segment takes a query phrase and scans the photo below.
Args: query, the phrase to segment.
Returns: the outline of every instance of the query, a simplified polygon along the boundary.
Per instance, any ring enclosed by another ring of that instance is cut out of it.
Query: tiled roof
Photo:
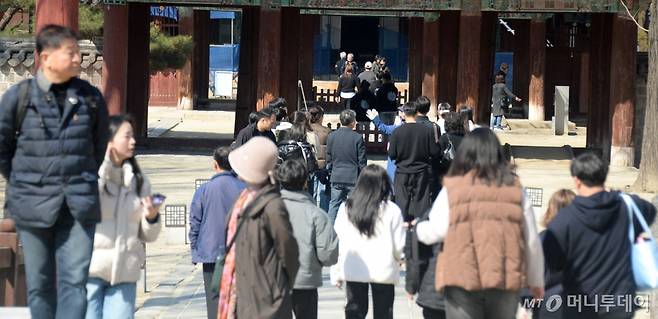
[[[28,68],[33,67],[35,60],[35,42],[30,39],[23,40],[19,39],[12,39],[0,38],[0,67],[6,64],[12,67],[16,67],[20,64]],[[92,68],[99,70],[101,69],[103,60],[102,55],[102,47],[95,44],[87,39],[79,42],[82,58],[81,66],[83,69]]]

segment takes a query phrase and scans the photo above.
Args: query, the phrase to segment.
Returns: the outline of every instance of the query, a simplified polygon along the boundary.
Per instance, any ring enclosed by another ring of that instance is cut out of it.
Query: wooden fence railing
[[[388,137],[377,130],[373,123],[357,123],[356,132],[362,135],[365,143],[368,154],[387,154]],[[331,129],[333,129],[330,122],[327,126]],[[336,129],[340,127],[340,123],[337,123]]]

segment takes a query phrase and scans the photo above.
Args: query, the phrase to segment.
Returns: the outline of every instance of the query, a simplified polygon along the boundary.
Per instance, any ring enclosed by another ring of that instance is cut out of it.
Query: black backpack
[[[308,171],[309,175],[317,171],[319,167],[313,150],[313,146],[306,142],[302,142],[291,140],[287,140],[279,143],[277,147],[278,151],[278,155],[277,164],[280,164],[287,160],[294,159],[298,159],[305,163],[306,167]]]

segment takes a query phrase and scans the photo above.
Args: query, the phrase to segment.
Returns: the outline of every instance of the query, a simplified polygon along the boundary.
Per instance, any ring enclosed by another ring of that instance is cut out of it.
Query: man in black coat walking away
[[[0,171],[8,183],[5,207],[8,216],[14,220],[23,246],[29,306],[32,318],[84,318],[87,306],[86,287],[96,225],[101,220],[98,183],[98,170],[105,156],[108,136],[108,111],[101,93],[86,81],[79,79],[81,57],[76,33],[69,28],[48,24],[38,34],[36,40],[36,52],[41,63],[34,79],[24,80],[7,91],[0,102]]]
[[[397,128],[391,135],[388,154],[391,160],[395,161],[396,167],[394,186],[395,202],[401,209],[405,222],[410,223],[414,219],[423,217],[430,207],[432,202],[430,181],[431,169],[430,159],[439,153],[434,139],[433,130],[425,124],[415,122],[418,110],[417,103],[409,102],[402,107],[405,117],[405,124]],[[405,251],[407,270],[406,291],[412,295],[418,292],[422,279],[426,272],[429,261],[432,256],[432,247],[419,243],[413,231],[413,227],[409,227],[406,237]]]
[[[268,106],[257,112],[255,116],[256,122],[248,125],[239,132],[234,143],[230,146],[235,149],[246,143],[247,141],[256,136],[262,136],[268,138],[275,144],[277,143],[276,138],[272,130],[276,122],[276,114],[274,110]]]
[[[327,169],[331,172],[330,178],[331,186],[331,197],[328,212],[333,225],[335,221],[338,210],[341,205],[353,188],[360,173],[367,165],[366,148],[362,136],[354,131],[356,124],[356,113],[352,110],[343,110],[339,116],[341,127],[329,135],[327,143],[326,160]]]
[[[562,209],[548,225],[543,244],[546,263],[550,270],[563,272],[562,283],[564,290],[562,298],[563,304],[560,310],[563,318],[607,319],[612,318],[633,318],[635,294],[637,289],[631,264],[631,244],[629,237],[630,214],[621,193],[617,191],[606,191],[605,184],[609,165],[593,153],[584,153],[573,160],[570,169],[578,195],[569,206]],[[635,202],[642,216],[649,226],[655,221],[656,207],[634,195],[630,199]],[[636,235],[643,232],[636,215],[632,219]],[[605,296],[613,296],[614,301],[604,307],[602,301]],[[567,306],[567,298],[579,300],[575,306]]]

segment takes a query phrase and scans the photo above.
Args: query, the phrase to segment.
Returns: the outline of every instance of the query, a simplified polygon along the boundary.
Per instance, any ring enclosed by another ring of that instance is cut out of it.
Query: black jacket
[[[439,151],[434,139],[434,134],[432,130],[425,125],[420,123],[405,123],[394,131],[390,138],[388,154],[390,159],[394,160],[397,168],[395,173],[402,173],[413,174],[425,171],[430,167],[430,161],[433,156],[438,156]]]
[[[608,192],[604,191],[588,197],[577,196],[570,205],[562,209],[548,226],[543,244],[546,263],[550,270],[563,272],[562,283],[565,295],[587,295],[592,304],[596,295],[613,295],[617,296],[634,295],[636,291],[631,265],[630,253],[631,247],[628,237],[629,221],[627,209],[618,191]],[[634,195],[634,200],[648,223],[652,225],[656,214],[656,207]],[[585,307],[582,314],[570,313],[579,309],[571,307],[564,307],[564,318],[596,318],[591,308]],[[634,218],[636,233],[640,234],[641,227]],[[611,310],[624,311],[623,306],[618,309],[612,308]]]
[[[270,129],[264,132],[257,131],[257,123],[254,123],[247,126],[241,130],[238,134],[234,143],[233,142],[232,148],[236,148],[242,145],[255,136],[261,136],[269,138],[272,142],[276,144],[276,138],[274,134]]]
[[[382,85],[376,89],[376,105],[375,109],[379,112],[396,112],[398,107],[398,100],[397,98],[398,94],[398,90],[393,82],[382,83]]]
[[[366,148],[362,136],[351,129],[346,127],[341,127],[329,135],[327,143],[326,162],[327,167],[331,172],[330,183],[341,183],[354,185],[360,173],[367,165]]]
[[[8,182],[5,207],[8,214],[18,225],[32,227],[50,227],[55,223],[65,202],[75,219],[85,224],[92,224],[100,221],[100,209],[98,195],[98,170],[105,154],[108,136],[108,111],[102,96],[98,89],[87,82],[78,78],[73,78],[69,84],[61,113],[48,81],[40,70],[30,82],[28,93],[29,103],[20,129],[20,134],[16,136],[15,118],[19,102],[19,85],[15,85],[6,92],[0,102],[0,172]]]

